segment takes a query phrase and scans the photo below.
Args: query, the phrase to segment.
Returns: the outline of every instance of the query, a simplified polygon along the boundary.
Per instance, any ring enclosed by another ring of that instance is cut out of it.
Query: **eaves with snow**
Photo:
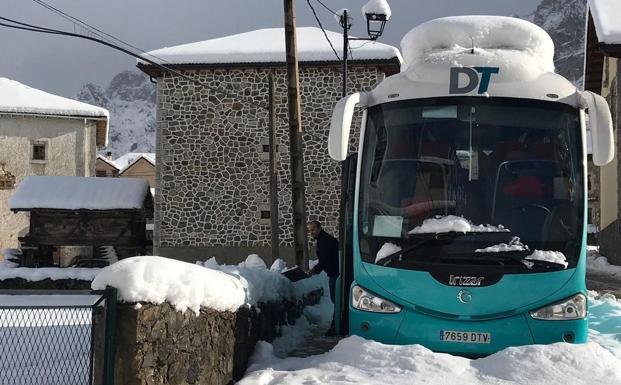
[[[588,5],[591,16],[592,16],[598,40],[601,43],[611,45],[621,45],[621,1],[617,0],[588,0]]]
[[[284,28],[268,28],[203,41],[155,50],[142,55],[158,63],[167,65],[216,66],[224,67],[236,65],[282,64],[286,63]],[[297,40],[298,59],[299,63],[340,63],[321,29],[313,27],[298,27],[296,36]],[[401,55],[398,49],[392,46],[378,42],[360,41],[350,41],[351,53],[350,60],[354,62],[392,63],[399,67],[402,61]],[[342,51],[343,41],[342,34],[330,31],[326,31],[327,36],[339,55]],[[139,59],[138,64],[140,68],[149,67],[148,63]]]
[[[21,115],[32,115],[48,117],[56,117],[89,119],[98,121],[98,145],[105,146],[107,141],[107,135],[109,116],[109,112],[105,109],[74,100],[51,94],[41,90],[33,88],[16,81],[5,78],[0,78],[0,114]]]

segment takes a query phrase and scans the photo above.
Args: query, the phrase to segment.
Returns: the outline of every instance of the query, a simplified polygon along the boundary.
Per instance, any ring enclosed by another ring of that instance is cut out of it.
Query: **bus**
[[[582,91],[553,70],[554,45],[547,32],[525,20],[492,16],[461,16],[432,20],[413,29],[401,41],[403,61],[401,73],[385,78],[372,91],[355,93],[338,101],[333,112],[328,143],[329,156],[342,163],[340,274],[335,305],[335,324],[340,335],[352,334],[389,344],[420,344],[434,351],[470,356],[488,355],[510,346],[561,342],[580,343],[586,342],[588,308],[585,283],[587,184],[587,133],[590,137],[594,164],[600,166],[611,162],[614,152],[611,115],[607,102],[597,94]],[[351,122],[360,121],[357,151],[350,151]]]

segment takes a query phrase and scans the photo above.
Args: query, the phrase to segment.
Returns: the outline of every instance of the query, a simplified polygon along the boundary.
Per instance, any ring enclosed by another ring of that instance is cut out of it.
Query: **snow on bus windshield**
[[[505,243],[517,236],[533,249],[559,251],[570,260],[577,257],[583,226],[584,196],[579,114],[576,109],[559,103],[501,98],[462,97],[413,100],[383,104],[369,108],[364,143],[360,187],[359,222],[360,232],[370,243],[370,254],[375,255],[384,242],[375,238],[392,238],[404,240],[417,234],[451,232],[477,233],[483,239],[490,239],[492,233],[507,233]],[[454,242],[466,242],[469,237],[457,237]],[[494,244],[483,242],[475,248],[484,248]],[[461,252],[475,252],[465,249]]]

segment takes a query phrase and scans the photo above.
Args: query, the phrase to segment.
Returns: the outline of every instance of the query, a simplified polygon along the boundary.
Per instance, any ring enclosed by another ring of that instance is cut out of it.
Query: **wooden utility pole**
[[[269,154],[270,194],[270,207],[271,229],[271,261],[270,265],[274,263],[279,257],[279,218],[278,195],[278,178],[277,143],[275,131],[275,110],[274,73],[270,71],[269,76],[269,144],[270,150]]]
[[[296,264],[304,269],[308,269],[308,256],[306,222],[305,189],[304,175],[302,130],[300,112],[299,89],[299,80],[296,37],[295,8],[295,0],[284,0],[286,60],[287,66],[289,139],[293,219],[293,235]]]

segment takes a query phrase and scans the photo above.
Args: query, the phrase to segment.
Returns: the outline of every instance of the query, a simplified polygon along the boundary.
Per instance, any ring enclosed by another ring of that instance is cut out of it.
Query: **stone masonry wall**
[[[243,307],[235,312],[220,312],[205,308],[197,315],[190,311],[180,313],[167,303],[159,305],[146,304],[139,308],[129,305],[119,305],[117,313],[117,341],[115,365],[115,383],[126,385],[184,385],[195,384],[226,385],[240,379],[246,371],[248,360],[254,349],[255,344],[260,340],[272,341],[278,334],[281,325],[292,324],[302,313],[303,306],[316,304],[322,296],[322,289],[310,293],[301,301],[290,301],[262,304],[252,308]]]
[[[292,246],[292,223],[287,117],[286,72],[283,67],[275,68],[185,71],[187,75],[227,92],[232,97],[225,97],[177,77],[166,76],[158,80],[158,130],[156,143],[158,156],[156,176],[154,247],[188,247],[192,248],[270,246],[270,219],[261,217],[261,211],[269,212],[268,139],[268,112],[248,102],[268,106],[268,72],[274,70],[276,80],[276,118],[279,164],[280,246]],[[332,110],[341,93],[341,74],[338,68],[303,67],[300,72],[302,123],[304,130],[304,155],[308,220],[320,220],[329,233],[337,234],[340,181],[340,164],[328,157],[327,141]],[[352,90],[371,90],[385,75],[376,67],[351,67],[349,82]],[[352,150],[358,144],[357,131],[352,133]],[[359,126],[359,113],[352,126]]]

